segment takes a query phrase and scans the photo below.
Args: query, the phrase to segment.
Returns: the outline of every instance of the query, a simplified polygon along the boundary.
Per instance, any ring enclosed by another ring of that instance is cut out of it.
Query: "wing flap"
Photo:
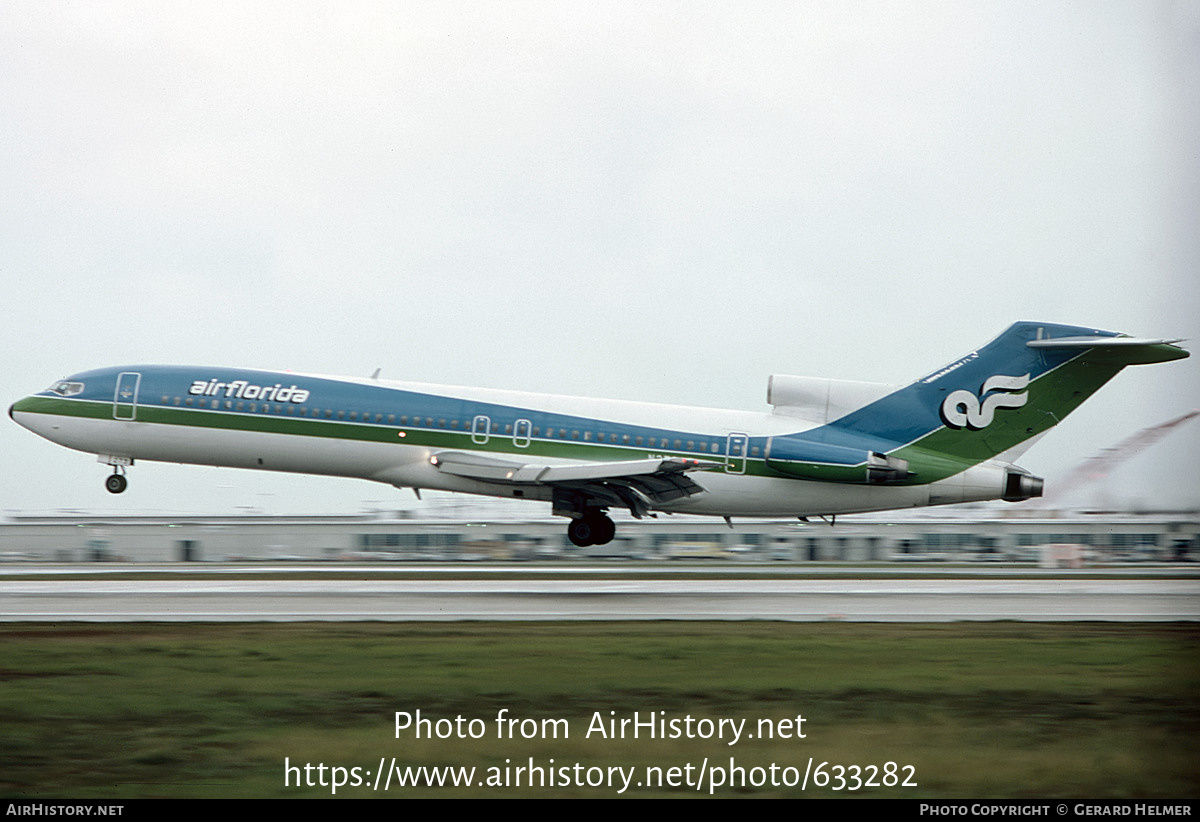
[[[458,452],[443,452],[433,456],[430,461],[442,472],[470,478],[491,481],[536,482],[536,470],[546,466],[529,466],[522,463],[474,454]],[[522,473],[522,477],[517,480],[517,473]]]
[[[678,458],[653,458],[638,460],[580,463],[556,465],[534,464],[466,452],[441,452],[431,457],[431,462],[442,472],[479,480],[507,484],[543,485],[570,490],[594,497],[604,503],[626,506],[637,516],[643,516],[651,506],[704,492],[704,488],[686,476],[688,472],[724,468],[724,463]]]
[[[505,482],[549,484],[614,479],[619,478],[676,474],[697,470],[707,470],[724,467],[723,463],[679,458],[654,458],[639,460],[579,463],[559,465],[531,464],[466,452],[440,452],[432,458],[433,463],[443,472],[471,478]]]

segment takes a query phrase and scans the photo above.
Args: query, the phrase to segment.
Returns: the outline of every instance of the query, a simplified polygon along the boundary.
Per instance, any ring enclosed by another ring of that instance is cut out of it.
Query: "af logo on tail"
[[[948,395],[941,405],[941,415],[946,424],[954,428],[968,427],[975,430],[983,429],[992,423],[997,408],[1021,408],[1029,398],[1025,390],[1030,382],[1030,373],[1020,376],[994,375],[985,380],[979,397],[967,390],[957,390]],[[988,393],[993,391],[1022,393]]]

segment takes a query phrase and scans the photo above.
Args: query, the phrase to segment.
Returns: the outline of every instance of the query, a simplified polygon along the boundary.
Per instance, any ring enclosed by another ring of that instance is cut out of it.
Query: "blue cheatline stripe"
[[[452,434],[470,433],[473,419],[481,414],[491,418],[489,440],[512,440],[518,420],[526,420],[541,433],[530,440],[622,450],[683,452],[714,457],[725,455],[727,434],[628,425],[595,418],[553,413],[493,402],[466,400],[384,385],[375,386],[318,377],[237,369],[144,365],[87,371],[67,379],[84,384],[84,391],[65,400],[113,405],[113,386],[120,373],[138,372],[142,375],[138,407],[225,414],[298,421],[305,420]],[[238,399],[235,390],[224,387],[236,384],[273,387],[279,385],[289,398],[294,390],[308,393],[303,402]],[[217,383],[215,394],[190,394],[193,385]],[[282,413],[261,414],[262,407],[280,408]],[[49,390],[40,396],[57,397]],[[546,436],[546,429],[553,429],[553,436]],[[584,432],[590,432],[591,439],[584,440]],[[460,427],[450,427],[455,419]]]
[[[233,384],[278,390],[290,397],[293,391],[309,393],[303,402],[270,400],[271,406],[292,406],[296,413],[269,416],[448,433],[469,433],[472,419],[480,414],[491,419],[490,438],[511,439],[517,420],[529,420],[543,435],[531,439],[547,443],[725,456],[727,434],[715,431],[709,433],[621,424],[596,418],[553,413],[503,403],[460,399],[384,385],[376,386],[306,375],[224,368],[147,365],[93,370],[67,378],[86,387],[74,399],[113,403],[114,383],[121,372],[137,372],[142,375],[137,405],[175,409],[174,398],[193,398],[193,406],[179,405],[180,410],[206,410],[237,413],[236,403],[263,405],[263,399],[236,398]],[[1054,324],[1021,322],[1013,325],[988,344],[896,392],[824,426],[775,438],[798,443],[811,443],[847,449],[844,456],[833,458],[830,464],[858,464],[852,453],[890,452],[944,426],[938,410],[949,392],[962,389],[978,393],[986,379],[999,374],[1014,376],[1029,374],[1031,381],[1081,354],[1078,350],[1027,347],[1025,343],[1038,337],[1118,335],[1089,328]],[[222,385],[215,394],[189,394],[194,384],[208,380]],[[758,447],[760,459],[768,437],[751,435],[747,450]],[[583,440],[584,431],[591,431],[594,440]],[[452,420],[459,421],[459,429],[449,427]],[[352,410],[359,419],[348,419]],[[550,427],[554,437],[543,434]],[[235,408],[225,408],[228,399]]]

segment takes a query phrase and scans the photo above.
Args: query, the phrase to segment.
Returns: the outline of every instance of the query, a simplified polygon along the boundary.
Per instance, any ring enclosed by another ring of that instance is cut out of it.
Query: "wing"
[[[723,463],[674,458],[550,465],[520,462],[471,453],[439,452],[430,461],[442,472],[484,481],[512,485],[547,486],[572,497],[583,504],[627,507],[638,519],[662,503],[701,493],[705,490],[686,475],[692,471],[725,468]]]

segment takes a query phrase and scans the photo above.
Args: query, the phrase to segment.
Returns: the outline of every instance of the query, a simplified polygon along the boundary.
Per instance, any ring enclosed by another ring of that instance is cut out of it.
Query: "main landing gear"
[[[604,545],[611,541],[615,534],[615,525],[611,519],[601,511],[597,510],[587,511],[582,517],[572,520],[568,528],[568,537],[573,544],[579,547],[585,547],[593,545]]]

